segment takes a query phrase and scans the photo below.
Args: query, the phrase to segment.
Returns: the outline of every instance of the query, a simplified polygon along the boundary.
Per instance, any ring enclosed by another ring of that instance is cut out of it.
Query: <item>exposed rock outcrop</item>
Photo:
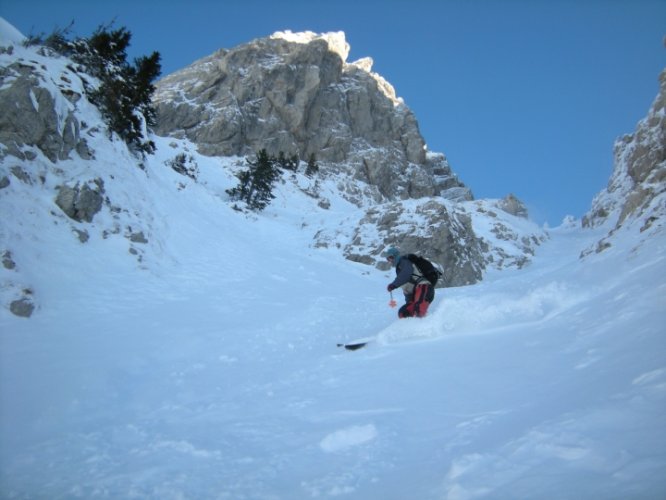
[[[528,218],[528,211],[525,205],[513,194],[509,194],[498,203],[499,208],[508,213],[515,216],[524,218]]]
[[[56,205],[62,209],[64,213],[72,219],[79,222],[92,222],[94,215],[101,210],[103,203],[104,184],[102,179],[97,178],[89,183],[85,183],[81,186],[79,182],[73,187],[65,185],[59,187],[59,192],[55,201]]]
[[[536,249],[548,236],[543,230],[532,223],[524,222],[522,231],[517,230],[516,216],[521,218],[524,207],[520,201],[511,195],[505,199],[455,203],[442,198],[435,198],[386,203],[370,208],[358,222],[349,221],[335,234],[320,231],[315,237],[315,247],[327,247],[337,244],[349,260],[376,266],[384,271],[389,268],[381,253],[389,246],[397,246],[404,253],[419,253],[431,260],[443,269],[444,275],[438,286],[458,286],[476,283],[482,279],[484,271],[490,267],[500,269],[511,267],[521,268],[529,262]],[[511,205],[522,207],[518,214],[511,214],[504,210],[508,199],[512,200]],[[344,232],[347,226],[353,227],[349,235]]]
[[[617,140],[614,147],[614,168],[607,188],[598,194],[593,201],[591,210],[585,216],[582,222],[584,227],[593,227],[609,224],[613,227],[607,236],[596,245],[596,252],[601,251],[610,246],[613,233],[622,227],[637,221],[642,232],[655,225],[662,226],[666,212],[666,69],[660,75],[660,90],[646,117],[638,123],[635,132]]]
[[[33,159],[35,154],[24,146],[35,146],[52,162],[68,158],[71,152],[75,151],[84,159],[89,159],[92,155],[85,139],[81,135],[81,125],[75,114],[76,104],[81,94],[70,87],[72,80],[79,79],[69,70],[64,70],[61,75],[50,75],[50,81],[42,81],[44,74],[34,61],[18,61],[5,67],[0,67],[0,141],[5,147],[3,154],[10,154],[21,159]],[[53,80],[55,76],[59,81]]]
[[[420,253],[441,266],[445,272],[441,283],[450,286],[455,286],[475,283],[481,279],[484,267],[480,243],[474,236],[470,215],[454,209],[441,202],[431,200],[421,204],[391,203],[369,210],[355,229],[352,241],[345,249],[345,255],[351,260],[367,262],[370,254],[374,257],[373,262],[381,269],[389,269],[380,254],[389,246],[398,246],[403,253]],[[370,241],[375,245],[368,248]],[[370,239],[371,234],[376,238]]]

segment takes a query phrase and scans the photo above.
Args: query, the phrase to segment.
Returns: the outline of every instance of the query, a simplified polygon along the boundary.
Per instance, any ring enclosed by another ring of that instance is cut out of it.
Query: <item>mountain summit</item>
[[[276,155],[280,152],[306,159],[313,155],[323,164],[347,164],[355,177],[377,187],[383,197],[390,200],[439,195],[452,199],[472,199],[471,192],[453,175],[444,155],[429,155],[415,116],[385,79],[373,71],[370,57],[347,63],[349,47],[343,32],[321,34],[280,32],[257,39],[229,50],[222,49],[159,81],[155,97],[158,119],[157,134],[191,139],[203,154],[227,156],[253,154],[262,149]]]

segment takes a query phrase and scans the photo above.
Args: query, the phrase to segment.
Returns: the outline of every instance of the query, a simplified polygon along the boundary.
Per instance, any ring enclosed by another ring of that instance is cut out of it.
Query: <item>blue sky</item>
[[[612,148],[616,138],[634,131],[637,121],[645,116],[658,90],[658,75],[666,65],[666,0],[310,0],[134,1],[51,0],[0,0],[0,15],[25,34],[49,33],[56,27],[64,27],[74,20],[74,35],[88,36],[98,26],[115,20],[115,27],[126,26],[132,33],[131,57],[161,52],[164,76],[220,48],[229,48],[279,30],[344,31],[351,48],[349,62],[368,55],[374,59],[373,70],[388,80],[414,113],[430,150],[446,154],[454,170],[479,199],[501,197],[512,192],[527,204],[533,220],[557,226],[565,215],[580,217],[589,209],[593,196],[606,186],[613,166]]]

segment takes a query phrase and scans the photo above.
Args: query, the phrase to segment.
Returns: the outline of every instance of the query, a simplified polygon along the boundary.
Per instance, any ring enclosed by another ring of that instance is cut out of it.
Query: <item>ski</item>
[[[367,345],[368,344],[367,340],[366,342],[361,342],[346,344],[342,343],[338,343],[337,346],[339,347],[343,347],[348,350],[357,350]]]

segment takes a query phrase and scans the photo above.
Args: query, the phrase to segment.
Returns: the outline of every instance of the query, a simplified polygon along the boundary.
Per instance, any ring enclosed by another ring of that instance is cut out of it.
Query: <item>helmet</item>
[[[397,248],[393,247],[390,247],[385,253],[386,258],[393,258],[393,260],[397,261],[400,256],[400,252]]]

